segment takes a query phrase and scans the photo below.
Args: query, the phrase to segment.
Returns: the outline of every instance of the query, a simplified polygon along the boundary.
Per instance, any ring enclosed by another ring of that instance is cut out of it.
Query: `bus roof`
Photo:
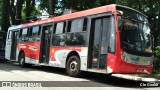
[[[9,28],[9,30],[14,29],[20,28],[24,28],[30,26],[38,25],[46,23],[54,22],[59,21],[63,21],[64,20],[76,18],[90,15],[101,13],[111,11],[115,11],[116,9],[115,4],[110,4],[112,5],[108,5],[100,7],[87,10],[77,12],[69,14],[67,14],[55,17],[47,18],[49,19],[40,20],[28,23],[22,24],[17,26],[13,26]]]
[[[69,14],[67,14],[55,17],[48,18],[43,20],[39,20],[32,22],[19,25],[10,27],[9,30],[12,30],[20,28],[25,28],[25,27],[38,25],[48,23],[59,21],[68,20],[66,19],[71,19],[75,18],[82,17],[95,14],[107,12],[112,11],[116,11],[116,7],[120,7],[131,10],[136,11],[138,13],[142,14],[144,17],[145,15],[140,12],[136,10],[125,6],[113,4],[111,4],[109,5],[103,6],[91,9],[86,10],[73,13]]]

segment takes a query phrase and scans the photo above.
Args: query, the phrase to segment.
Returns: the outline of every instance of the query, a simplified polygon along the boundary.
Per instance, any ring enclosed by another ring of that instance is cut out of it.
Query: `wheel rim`
[[[70,64],[70,72],[73,74],[77,72],[78,71],[78,67],[79,67],[77,62],[76,61],[72,61]]]

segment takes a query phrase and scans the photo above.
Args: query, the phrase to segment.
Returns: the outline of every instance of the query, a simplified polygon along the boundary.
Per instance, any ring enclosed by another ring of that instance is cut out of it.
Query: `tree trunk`
[[[7,32],[10,25],[9,16],[9,10],[10,4],[10,0],[3,0],[3,4],[2,13],[2,26],[1,24],[2,31],[3,31]]]
[[[157,47],[160,43],[160,39],[159,41],[160,35],[160,9],[159,11],[157,23],[157,27],[158,37],[158,44]]]
[[[31,18],[31,14],[34,9],[35,1],[36,0],[26,0],[26,20],[28,23]]]
[[[16,25],[16,9],[14,5],[15,1],[16,0],[11,0],[10,5],[10,12],[11,20],[12,24],[11,22],[12,25]]]
[[[49,0],[49,13],[50,15],[54,15],[55,7],[55,1],[57,0]]]
[[[17,17],[16,15],[17,20],[16,24],[21,24],[22,20],[22,6],[24,2],[24,0],[17,0],[17,6],[16,4],[17,10],[17,15],[16,13]]]

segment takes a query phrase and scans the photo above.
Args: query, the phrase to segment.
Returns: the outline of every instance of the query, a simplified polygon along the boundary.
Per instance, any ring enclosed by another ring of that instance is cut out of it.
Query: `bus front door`
[[[108,50],[109,34],[109,29],[108,31],[110,24],[109,26],[110,17],[104,17],[102,18],[95,18],[91,19],[91,26],[90,37],[89,50],[90,56],[89,54],[90,60],[90,68],[97,69],[106,69],[107,67],[107,56]]]
[[[51,25],[46,25],[48,26],[42,26],[41,40],[41,44],[40,55],[40,59],[39,63],[40,63],[43,64],[41,63],[48,64],[49,62],[49,53],[50,39],[50,33],[51,35],[50,31]]]

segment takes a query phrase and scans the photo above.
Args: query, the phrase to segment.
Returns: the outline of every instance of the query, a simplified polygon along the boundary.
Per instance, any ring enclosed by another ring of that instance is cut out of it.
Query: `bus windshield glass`
[[[144,22],[136,20],[132,19],[134,20],[127,18],[123,18],[121,27],[121,48],[126,49],[134,50],[138,51],[151,53],[152,52],[151,47],[151,40],[150,29],[147,22]]]
[[[123,12],[123,15],[118,16],[118,24],[120,32],[121,48],[122,49],[125,51],[127,51],[131,53],[132,52],[136,54],[149,55],[153,54],[152,53],[152,49],[151,36],[149,24],[146,16],[137,11],[127,8],[119,7],[118,7],[117,6],[117,10],[119,10]]]

